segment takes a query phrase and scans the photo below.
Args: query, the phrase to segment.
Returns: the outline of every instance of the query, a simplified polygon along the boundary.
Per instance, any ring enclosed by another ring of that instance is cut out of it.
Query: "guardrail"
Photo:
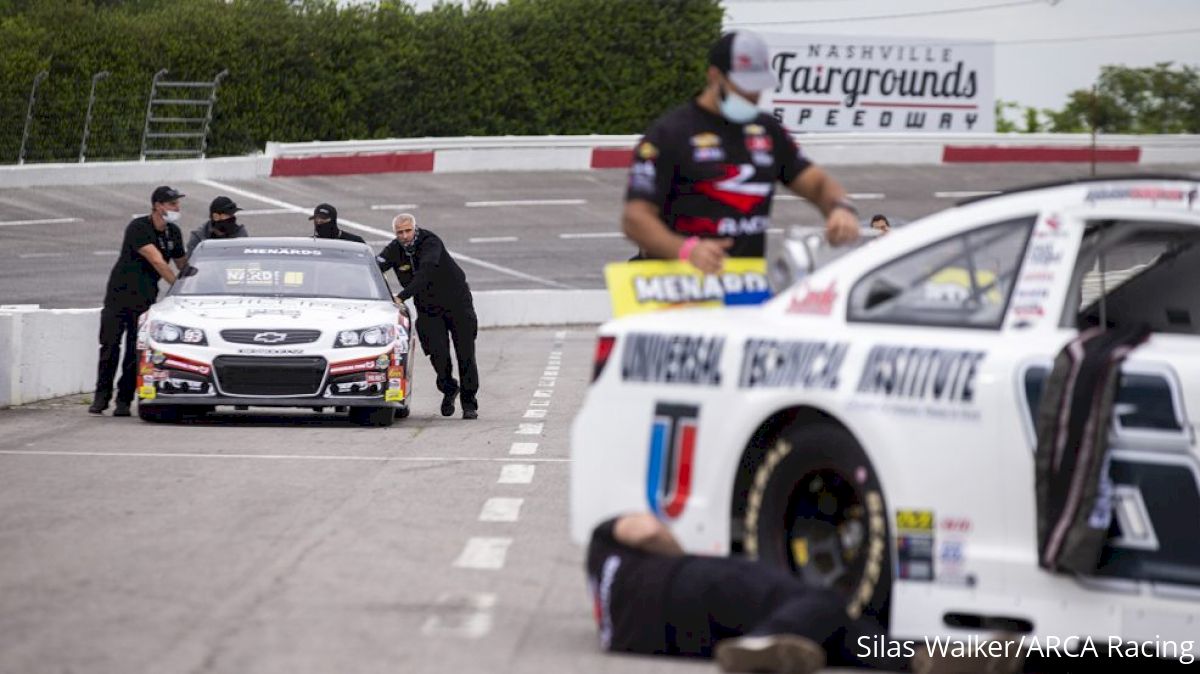
[[[43,309],[35,305],[0,305],[0,409],[62,396],[93,391],[96,377],[100,308],[70,309]],[[480,291],[473,294],[480,328],[493,328],[566,325],[596,325],[608,320],[612,314],[609,296],[606,290],[532,290],[528,291]]]

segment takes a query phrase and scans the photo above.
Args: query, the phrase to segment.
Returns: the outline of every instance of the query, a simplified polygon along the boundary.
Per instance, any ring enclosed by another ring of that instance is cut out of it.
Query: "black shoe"
[[[447,417],[452,416],[455,411],[455,406],[454,402],[457,395],[457,392],[444,394],[440,409],[442,416]]]
[[[717,644],[715,657],[721,670],[725,672],[785,672],[791,674],[811,674],[823,668],[826,663],[826,654],[821,646],[809,639],[798,635],[782,634],[762,636],[745,636],[723,640]]]
[[[89,413],[99,415],[103,413],[108,406],[108,401],[101,399],[97,399],[89,406],[88,411]]]
[[[471,408],[464,408],[462,416],[463,419],[478,419],[478,414],[476,410]]]
[[[117,417],[131,417],[130,407],[132,405],[128,402],[118,401],[115,406],[114,411],[112,416]]]

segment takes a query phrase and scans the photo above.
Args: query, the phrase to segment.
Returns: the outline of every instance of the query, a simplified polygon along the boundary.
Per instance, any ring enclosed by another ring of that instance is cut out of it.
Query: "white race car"
[[[408,417],[413,384],[408,360],[416,345],[406,305],[395,301],[369,247],[361,243],[311,238],[241,238],[203,241],[195,250],[187,267],[163,298],[140,317],[139,342],[138,414],[146,421],[174,421],[184,414],[205,414],[219,405],[348,409],[351,417],[363,425],[390,426],[396,417]]]
[[[692,553],[752,556],[786,567],[815,583],[844,590],[851,612],[876,615],[900,638],[960,638],[1002,629],[1050,640],[1072,636],[1176,644],[1200,636],[1200,465],[1195,422],[1200,413],[1200,180],[1185,175],[1089,179],[1021,188],[959,204],[861,244],[820,266],[801,238],[779,247],[770,269],[801,275],[760,306],[675,309],[614,319],[599,328],[593,380],[571,430],[570,537],[582,545],[601,520],[628,510],[654,511]],[[1125,360],[1112,419],[1113,524],[1099,568],[1076,578],[1039,567],[1035,460],[1038,400],[1057,353],[1086,326],[1146,321],[1154,333]]]

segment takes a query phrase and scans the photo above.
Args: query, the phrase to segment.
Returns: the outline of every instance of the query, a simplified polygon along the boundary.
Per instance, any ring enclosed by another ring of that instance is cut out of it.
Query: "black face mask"
[[[236,230],[237,226],[236,218],[230,218],[222,221],[214,221],[212,228],[214,235],[221,237],[228,237]]]
[[[330,222],[317,224],[315,226],[316,235],[321,238],[335,238],[339,231],[335,220]]]

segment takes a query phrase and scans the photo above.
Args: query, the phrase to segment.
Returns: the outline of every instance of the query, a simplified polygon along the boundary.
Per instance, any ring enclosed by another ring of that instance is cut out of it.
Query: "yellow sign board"
[[[641,260],[608,264],[605,268],[605,279],[612,303],[613,317],[677,308],[710,307],[759,304],[770,298],[771,292],[764,258],[728,258],[721,272],[706,275],[689,262],[678,260]]]

